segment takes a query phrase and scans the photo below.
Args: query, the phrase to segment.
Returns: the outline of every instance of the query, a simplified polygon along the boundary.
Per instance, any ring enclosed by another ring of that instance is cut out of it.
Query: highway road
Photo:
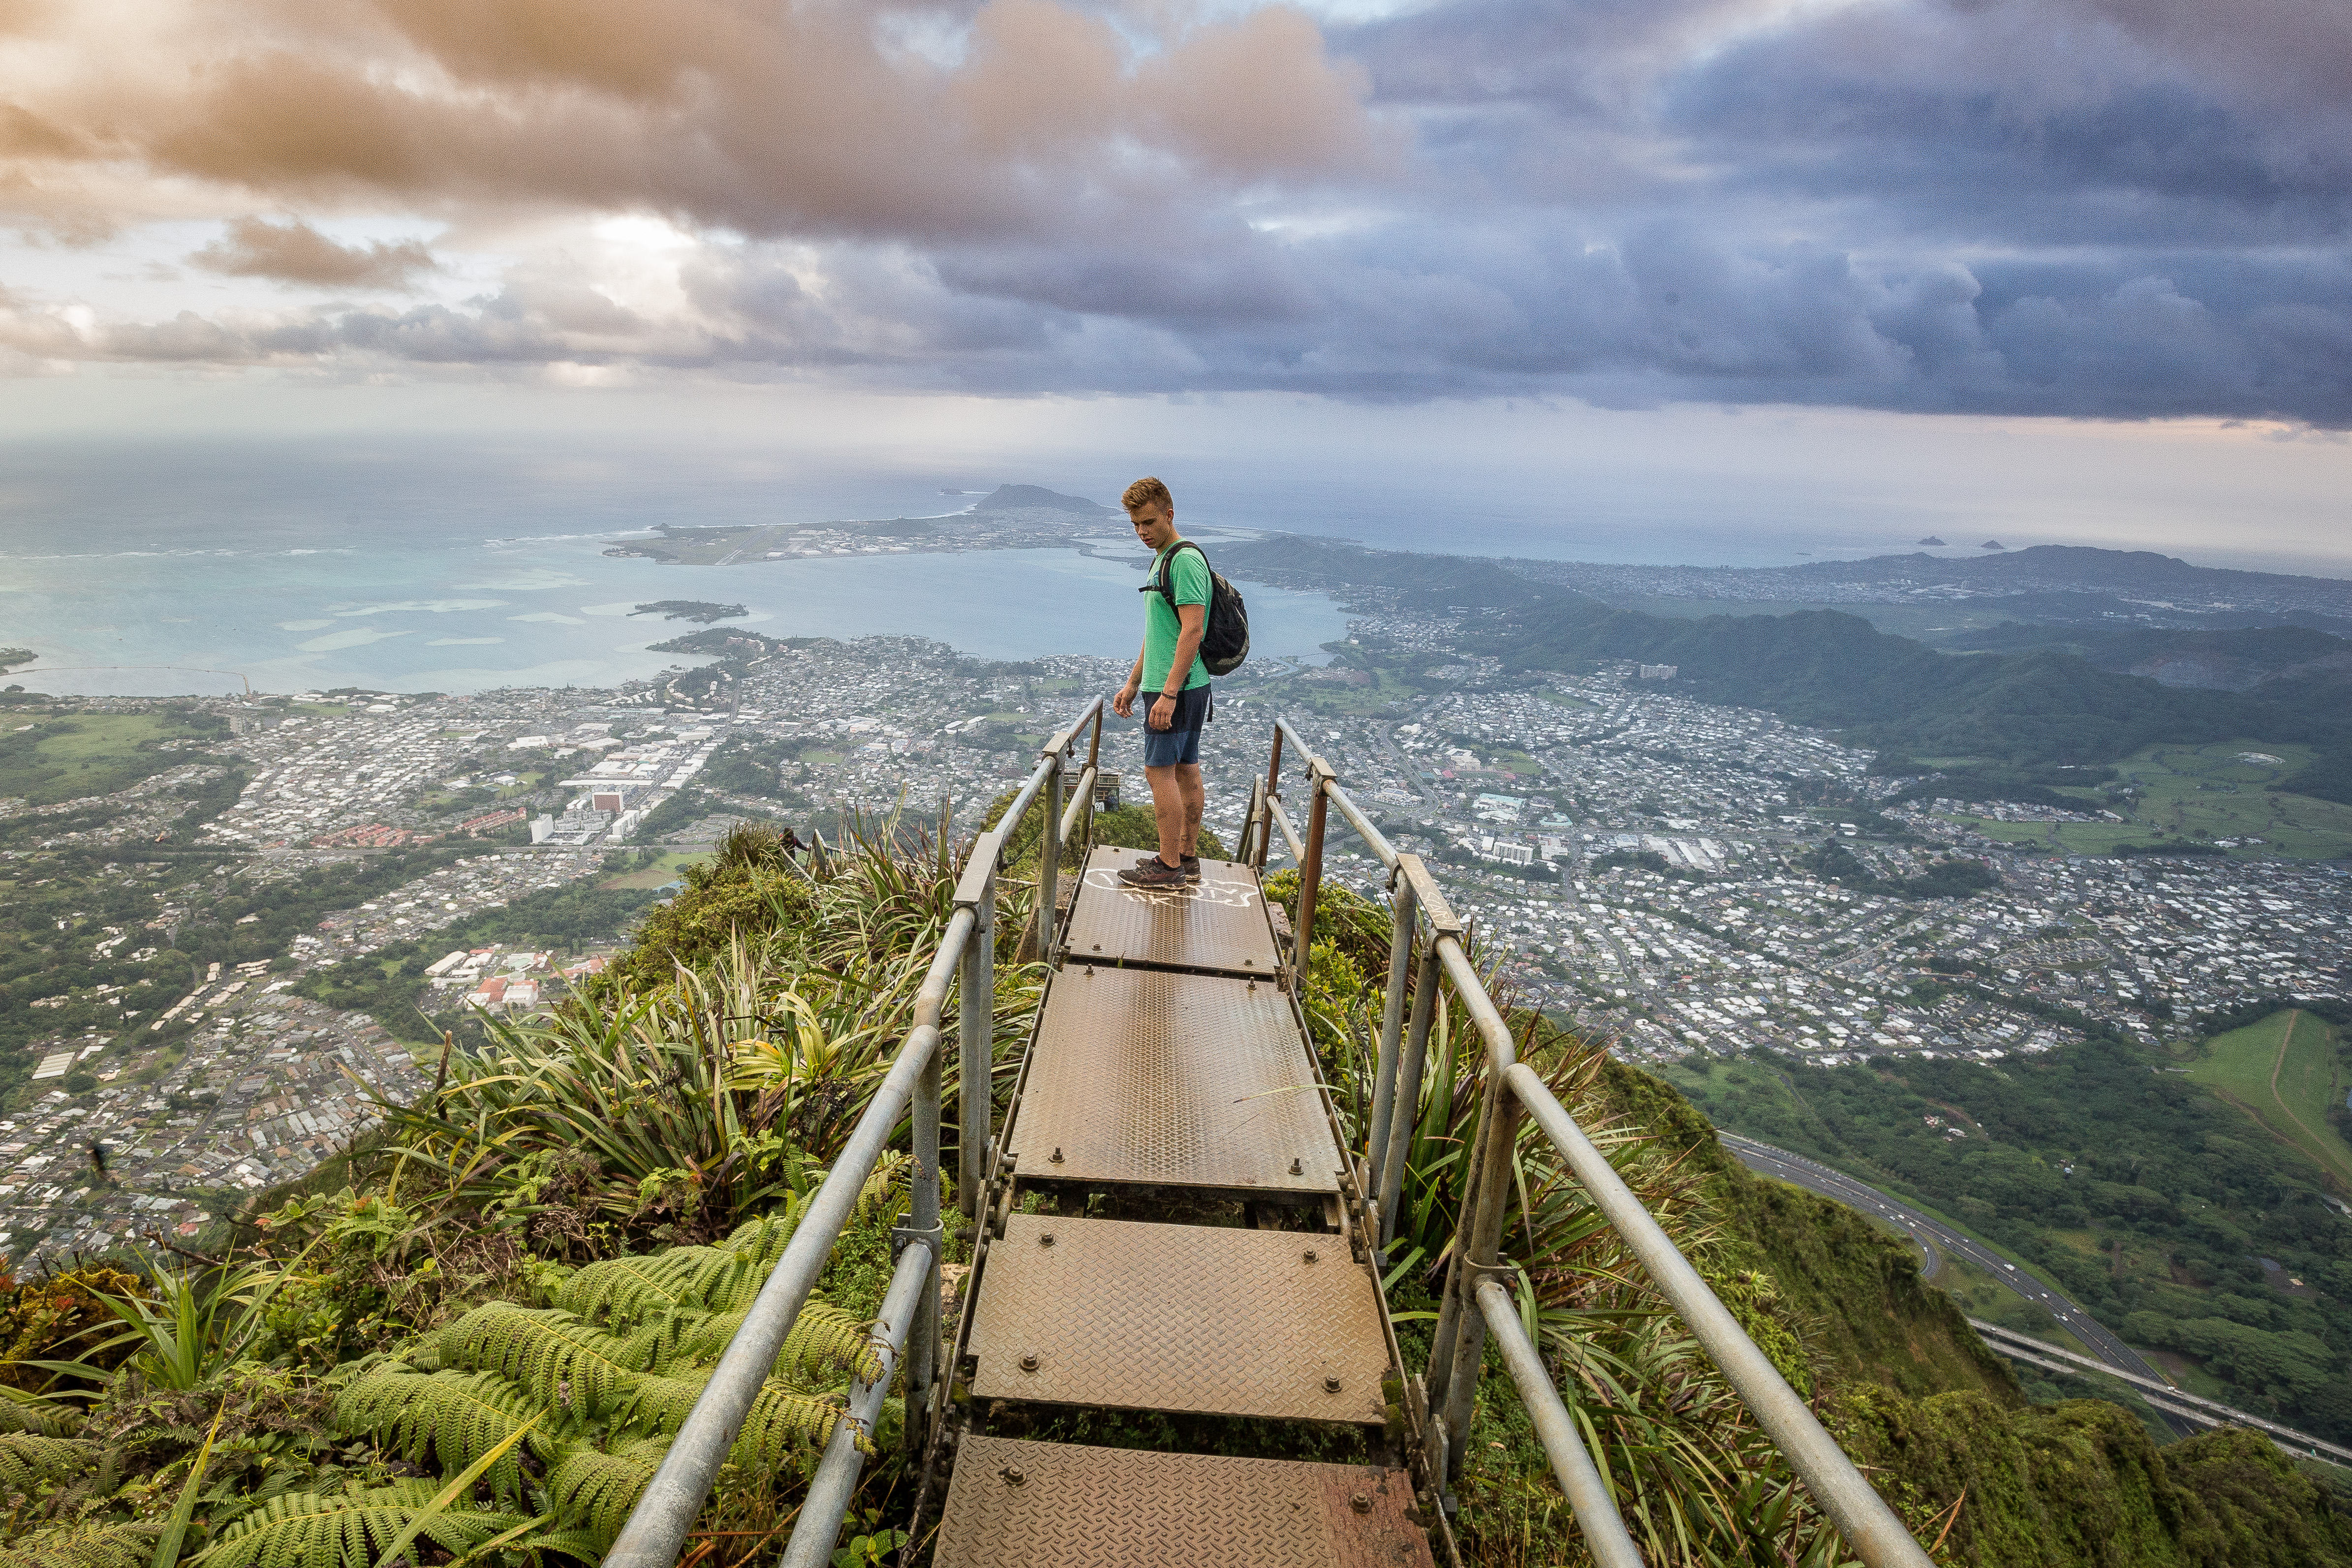
[[[1832,1198],[1903,1228],[1926,1255],[1927,1271],[1932,1275],[1937,1266],[1938,1250],[1962,1258],[2047,1312],[2101,1360],[2126,1372],[2168,1384],[2169,1379],[2044,1280],[1940,1221],[1910,1207],[1870,1186],[1807,1157],[1727,1132],[1719,1132],[1723,1143],[1749,1170]]]

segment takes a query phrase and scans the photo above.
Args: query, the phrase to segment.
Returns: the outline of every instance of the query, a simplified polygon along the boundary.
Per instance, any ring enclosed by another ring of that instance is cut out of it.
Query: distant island
[[[927,517],[722,527],[656,526],[652,536],[612,544],[602,552],[608,557],[646,559],[667,564],[733,566],[816,558],[922,552],[1129,544],[1123,517],[1117,510],[1092,500],[1028,485],[1002,485],[967,510]]]
[[[2000,551],[2006,549],[2004,546],[1996,539],[1989,538],[1979,547],[1987,551]]]
[[[1946,542],[1937,536],[1931,535],[1917,540],[1918,547],[1945,548]]]
[[[682,620],[707,625],[724,619],[747,617],[750,612],[746,605],[689,601],[667,600],[637,604],[630,612],[632,616],[657,613],[668,620]]]

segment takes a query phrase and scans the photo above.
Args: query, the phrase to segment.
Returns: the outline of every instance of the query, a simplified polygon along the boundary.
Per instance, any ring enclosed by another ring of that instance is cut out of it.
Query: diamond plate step
[[[1314,1064],[1284,993],[1273,984],[1224,977],[1069,965],[1052,977],[1013,1123],[1003,1141],[1022,1176],[1252,1192],[1337,1193],[1342,1159],[1317,1091]]]
[[[939,1539],[936,1568],[1432,1568],[1427,1535],[1408,1515],[1414,1500],[1407,1472],[1387,1469],[1113,1449],[970,1436],[960,1443]]]
[[[970,1384],[974,1396],[1095,1406],[1378,1425],[1387,1420],[1381,1381],[1388,1365],[1376,1282],[1337,1236],[1014,1214],[987,1251],[966,1349],[977,1364]]]
[[[1276,973],[1277,956],[1257,877],[1237,862],[1203,860],[1201,883],[1187,887],[1145,891],[1120,883],[1117,873],[1139,864],[1150,852],[1121,848],[1097,848],[1089,853],[1072,913],[1064,950],[1065,963],[1139,964],[1198,971],[1266,977]]]

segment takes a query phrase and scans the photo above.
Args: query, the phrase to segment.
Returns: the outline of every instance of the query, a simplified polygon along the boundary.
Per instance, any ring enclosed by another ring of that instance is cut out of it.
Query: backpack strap
[[[1172,583],[1172,566],[1175,556],[1187,547],[1192,549],[1212,574],[1212,601],[1214,597],[1213,570],[1203,550],[1192,539],[1181,539],[1159,560],[1160,579],[1158,589],[1172,613],[1177,610]],[[1204,618],[1208,607],[1203,605]]]

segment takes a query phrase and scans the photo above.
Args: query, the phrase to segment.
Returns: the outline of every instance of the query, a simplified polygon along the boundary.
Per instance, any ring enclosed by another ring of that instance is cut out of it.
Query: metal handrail
[[[1614,1568],[1640,1563],[1610,1491],[1497,1279],[1504,1211],[1516,1188],[1511,1162],[1521,1114],[1530,1115],[1605,1218],[1624,1241],[1866,1568],[1928,1568],[1929,1559],[1906,1527],[1708,1287],[1533,1069],[1519,1061],[1510,1025],[1486,991],[1465,945],[1465,931],[1419,856],[1397,852],[1345,792],[1333,771],[1287,721],[1276,719],[1265,787],[1252,791],[1256,819],[1244,833],[1262,858],[1270,826],[1281,829],[1303,873],[1293,954],[1302,960],[1312,934],[1325,807],[1335,808],[1389,873],[1394,930],[1366,1146],[1383,1249],[1391,1242],[1441,982],[1465,1009],[1485,1044],[1487,1075],[1438,1323],[1424,1379],[1432,1413],[1433,1453],[1443,1453],[1441,1485],[1449,1489],[1460,1475],[1485,1338],[1491,1327],[1597,1560]],[[1308,840],[1303,846],[1278,796],[1285,743],[1305,763],[1312,796]]]
[[[1005,851],[1030,807],[1060,775],[1080,731],[1092,726],[1087,770],[1098,758],[1105,699],[1097,695],[1048,741],[1035,768],[995,825],[976,837],[953,895],[954,909],[915,1001],[913,1025],[877,1092],[824,1181],[604,1562],[607,1568],[672,1568],[748,1413],[899,1120],[910,1113],[913,1173],[905,1244],[882,1313],[906,1354],[882,1342],[886,1367],[906,1369],[907,1442],[922,1452],[939,1355],[939,1266],[943,1233],[940,1222],[940,1024],[950,982],[960,983],[961,1202],[968,1215],[977,1199],[989,1133],[993,1059],[993,921],[997,879]],[[861,1385],[834,1435],[787,1548],[787,1563],[828,1562],[862,1467],[851,1422],[870,1423],[891,1378],[888,1370],[875,1385]],[[1046,796],[1038,892],[1039,950],[1050,957],[1054,941],[1055,881],[1065,837],[1058,789]]]
[[[865,1454],[857,1439],[874,1429],[911,1328],[921,1313],[922,1301],[938,1260],[928,1243],[913,1240],[899,1258],[870,1340],[881,1365],[874,1379],[857,1384],[845,1414],[838,1419],[802,1507],[801,1520],[835,1521],[832,1530],[794,1528],[779,1568],[823,1568],[831,1562],[840,1521],[846,1515],[864,1467]]]

